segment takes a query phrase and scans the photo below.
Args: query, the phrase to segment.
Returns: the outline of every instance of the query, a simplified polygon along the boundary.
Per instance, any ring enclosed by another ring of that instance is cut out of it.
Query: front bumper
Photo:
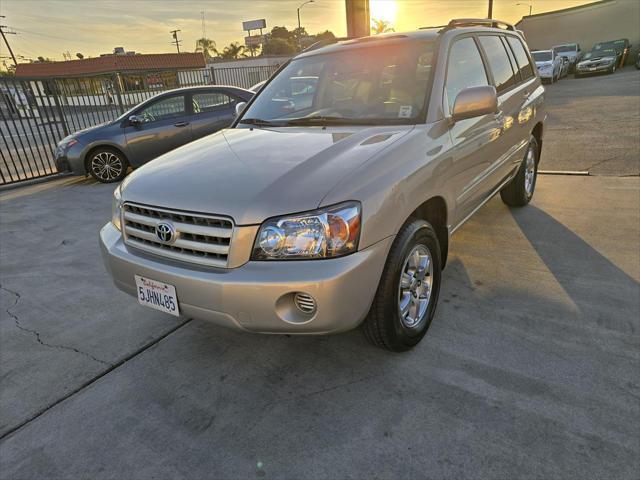
[[[180,311],[183,316],[207,320],[217,324],[242,330],[265,333],[318,334],[335,333],[355,328],[365,317],[373,300],[393,238],[387,238],[363,250],[341,258],[326,260],[249,262],[240,267],[231,269],[213,269],[188,266],[138,252],[125,245],[121,233],[109,222],[100,232],[100,245],[105,264],[117,287],[128,294],[136,296],[134,274],[173,285],[176,289]],[[314,297],[318,308],[312,316],[302,314],[293,303],[294,292],[303,292]]]
[[[549,79],[553,78],[553,70],[545,70],[543,71],[539,70],[538,72],[541,79]]]
[[[78,143],[69,148],[56,147],[54,154],[54,161],[58,172],[72,172],[77,175],[85,175],[84,158],[84,154],[83,147]]]
[[[614,64],[606,64],[604,65],[600,65],[593,67],[592,66],[580,68],[576,68],[575,73],[582,75],[607,72],[611,70]]]

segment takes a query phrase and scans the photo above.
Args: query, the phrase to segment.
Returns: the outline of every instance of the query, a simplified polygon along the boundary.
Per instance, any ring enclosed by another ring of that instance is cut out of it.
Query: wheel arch
[[[409,216],[405,223],[418,219],[424,220],[428,222],[433,226],[439,241],[441,253],[442,268],[444,269],[447,260],[449,241],[449,235],[447,223],[447,217],[448,213],[446,201],[442,196],[435,196],[430,198],[417,207]]]
[[[87,176],[89,173],[88,163],[92,154],[96,151],[100,149],[111,149],[116,151],[123,156],[126,162],[130,165],[129,160],[127,156],[121,148],[115,145],[106,143],[102,143],[90,147],[87,151],[84,158],[83,162],[85,173]]]
[[[537,142],[538,146],[538,155],[537,162],[539,163],[541,155],[542,149],[543,135],[543,131],[544,127],[542,122],[538,122],[534,127],[531,134],[533,135]]]

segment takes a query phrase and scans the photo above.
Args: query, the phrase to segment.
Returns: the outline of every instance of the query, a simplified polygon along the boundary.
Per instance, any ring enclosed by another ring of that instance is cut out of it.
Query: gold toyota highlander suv
[[[190,316],[247,331],[263,333],[324,334],[340,332],[361,326],[369,341],[396,352],[410,349],[421,340],[433,320],[451,235],[498,191],[506,205],[523,208],[534,195],[545,118],[544,89],[522,35],[509,24],[492,20],[454,19],[445,27],[355,39],[309,48],[286,63],[247,104],[238,104],[236,121],[231,127],[163,155],[129,175],[114,194],[112,219],[100,232],[101,253],[117,287],[134,296],[143,305],[174,315]]]

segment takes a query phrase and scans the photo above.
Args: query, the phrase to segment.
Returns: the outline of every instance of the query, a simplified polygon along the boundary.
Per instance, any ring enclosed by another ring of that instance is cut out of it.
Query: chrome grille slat
[[[129,203],[125,203],[123,209],[123,232],[125,243],[144,251],[176,260],[208,266],[227,267],[227,263],[233,229],[233,224],[231,220],[226,218],[201,214],[181,212]],[[156,226],[160,223],[170,223],[175,231],[175,240],[168,243],[161,241],[156,234]]]

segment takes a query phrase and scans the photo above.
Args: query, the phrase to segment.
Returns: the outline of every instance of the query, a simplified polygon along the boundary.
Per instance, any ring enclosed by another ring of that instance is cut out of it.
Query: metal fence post
[[[69,130],[67,126],[67,122],[60,103],[57,86],[54,79],[52,79],[47,81],[48,85],[48,90],[53,94],[55,106],[56,106],[56,111],[60,119],[65,136],[69,136]]]
[[[124,109],[123,100],[122,100],[120,84],[120,74],[116,72],[112,75],[113,81],[111,82],[115,85],[114,86],[116,93],[118,102],[118,106],[120,114],[123,114],[125,110]]]

